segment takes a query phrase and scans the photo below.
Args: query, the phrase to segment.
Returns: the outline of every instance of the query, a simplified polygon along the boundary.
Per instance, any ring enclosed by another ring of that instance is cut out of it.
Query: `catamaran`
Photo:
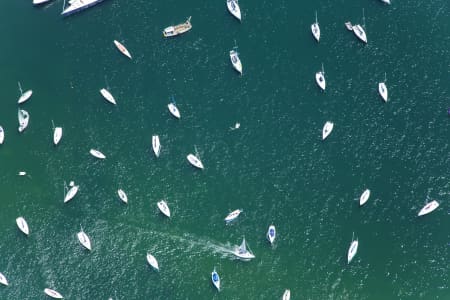
[[[418,216],[422,216],[430,213],[436,209],[439,205],[439,204],[436,200],[432,200],[434,201],[428,203],[422,208],[418,214]]]
[[[85,232],[84,232],[82,227],[81,226],[81,231],[77,233],[77,237],[82,246],[83,246],[90,251],[91,251],[91,243],[89,238]]]
[[[152,254],[148,253],[147,254],[146,259],[150,266],[154,268],[155,270],[159,271],[159,267],[158,263],[156,259]]]
[[[223,220],[228,223],[238,218],[238,217],[242,211],[243,210],[238,209],[236,210],[235,210],[227,215],[227,217]]]
[[[325,90],[326,86],[326,80],[325,82],[323,63],[322,65],[322,70],[317,72],[315,76],[316,82],[319,87],[323,90]]]
[[[105,0],[69,0],[69,6],[62,11],[61,15],[64,16],[68,16],[72,14],[88,8],[97,4]]]
[[[19,217],[16,219],[16,223],[18,227],[24,234],[28,236],[29,234],[29,228],[27,223],[23,217]]]
[[[215,267],[213,271],[211,274],[211,278],[213,285],[218,289],[216,290],[220,291],[220,278],[217,272],[216,271]]]
[[[0,273],[0,283],[6,286],[10,285],[9,284],[4,274]]]
[[[95,149],[91,149],[90,152],[91,155],[97,158],[101,159],[105,159],[106,157],[103,153]]]
[[[241,13],[240,8],[238,2],[238,0],[227,0],[227,7],[230,13],[240,21],[241,21]]]
[[[78,191],[79,187],[78,185],[73,185],[68,191],[64,198],[64,203],[68,202],[69,201],[74,198]],[[65,188],[66,190],[66,185]]]
[[[124,45],[119,42],[116,40],[114,40],[114,43],[117,48],[122,54],[126,56],[130,59],[132,58],[131,55]]]
[[[198,158],[194,155],[192,154],[188,154],[187,156],[187,160],[194,166],[200,169],[203,169],[204,167],[202,163],[199,158]]]
[[[322,139],[325,140],[331,132],[333,129],[334,125],[335,124],[329,121],[327,121],[324,126],[323,128],[322,135]]]
[[[177,25],[173,25],[168,27],[164,29],[163,34],[164,37],[171,37],[179,35],[188,31],[193,28],[190,22],[191,18],[190,16],[185,23],[182,23]]]
[[[232,63],[234,69],[242,75],[242,64],[239,58],[238,53],[236,50],[236,48],[230,51],[230,59]]]
[[[128,203],[128,199],[126,194],[125,193],[122,189],[118,189],[118,194],[120,199],[126,204]]]
[[[356,254],[358,247],[358,240],[353,240],[353,236],[352,238],[352,242],[349,248],[348,253],[347,260],[348,258],[348,265]]]
[[[370,190],[368,189],[366,189],[362,194],[360,197],[360,201],[359,202],[360,206],[364,205],[368,200],[370,196]]]
[[[100,92],[105,99],[109,102],[115,105],[116,105],[116,102],[114,98],[110,92],[104,88],[103,87],[100,91]]]
[[[315,23],[314,22],[311,26],[311,30],[314,37],[317,41],[318,43],[320,39],[320,28],[317,19],[317,11],[315,12],[316,16]]]
[[[29,114],[27,111],[19,109],[18,111],[18,115],[19,125],[18,130],[20,133],[24,131],[27,127],[29,122]]]
[[[267,238],[271,245],[272,244],[273,244],[276,237],[276,229],[274,225],[270,225],[267,232]]]
[[[58,292],[52,289],[46,288],[44,289],[44,293],[51,297],[55,299],[63,299],[63,296]]]
[[[2,126],[0,126],[0,145],[3,144],[5,136],[5,134],[4,130]]]
[[[164,200],[162,200],[158,202],[157,205],[160,211],[166,216],[170,218],[171,215],[170,210],[167,204]]]
[[[152,138],[152,146],[154,153],[156,157],[159,157],[161,148],[159,137],[158,135],[153,135]]]
[[[239,258],[243,260],[249,260],[256,257],[248,250],[247,250],[245,238],[243,238],[243,240],[240,246],[234,251],[232,253]]]

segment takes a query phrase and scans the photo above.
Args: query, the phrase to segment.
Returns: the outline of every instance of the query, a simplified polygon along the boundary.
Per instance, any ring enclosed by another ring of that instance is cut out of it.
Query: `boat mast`
[[[64,12],[65,4],[65,0],[63,2],[63,9],[62,9]]]
[[[317,11],[315,11],[315,23],[317,24],[318,23],[317,18]]]
[[[18,81],[18,84],[21,95],[23,94],[23,92],[21,86],[20,81]]]
[[[52,124],[52,127],[54,131],[55,127],[53,120],[51,120]]]
[[[386,76],[386,71],[385,74],[385,81],[383,82],[386,82],[387,81]]]
[[[363,7],[363,27],[366,28],[365,22],[364,9]]]
[[[322,75],[324,75],[324,71],[323,62],[322,65]]]

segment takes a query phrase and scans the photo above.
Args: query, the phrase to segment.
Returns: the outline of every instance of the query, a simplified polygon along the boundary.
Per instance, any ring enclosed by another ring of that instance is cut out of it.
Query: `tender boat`
[[[378,85],[378,90],[380,95],[383,99],[386,103],[388,99],[388,92],[385,82],[380,82]]]
[[[0,145],[3,144],[5,135],[4,130],[2,126],[0,126]]]
[[[195,155],[191,154],[190,154],[187,156],[187,160],[194,166],[200,169],[203,169],[204,167],[202,163],[199,158],[198,159]]]
[[[289,289],[286,289],[283,295],[282,299],[285,300],[290,300],[290,294],[291,294]]]
[[[81,231],[77,233],[77,235],[78,239],[82,246],[83,246],[90,251],[91,251],[91,243],[89,238],[85,232],[84,232],[82,228],[81,227]]]
[[[127,204],[128,203],[128,199],[126,194],[125,193],[122,189],[118,189],[118,193],[119,197],[123,202]]]
[[[267,232],[267,238],[271,244],[273,244],[276,237],[276,229],[274,225],[270,225]]]
[[[322,66],[322,70],[316,73],[315,77],[317,85],[323,90],[325,90],[326,86],[326,80],[325,82],[323,63]]]
[[[181,117],[180,113],[178,109],[175,104],[175,102],[174,104],[173,102],[168,104],[168,108],[171,114],[178,119]]]
[[[240,246],[234,251],[233,252],[234,255],[243,260],[249,260],[256,257],[251,253],[251,252],[247,250],[245,238],[243,238],[243,240]]]
[[[359,202],[360,206],[364,205],[368,200],[370,196],[370,190],[368,189],[366,189],[362,194],[360,197],[360,201]]]
[[[347,29],[347,30],[352,31],[353,31],[353,27],[351,23],[352,22],[346,22],[345,25]]]
[[[238,2],[238,0],[227,0],[227,7],[230,13],[240,21],[241,21],[241,13],[240,8]]]
[[[348,265],[356,254],[358,247],[358,240],[353,240],[349,248],[348,253]]]
[[[107,157],[104,154],[97,150],[93,149],[91,149],[90,152],[91,155],[97,158],[101,159],[105,159]]]
[[[153,135],[152,138],[152,146],[154,153],[156,157],[159,157],[161,148],[159,137],[158,135]]]
[[[430,213],[436,209],[439,205],[439,204],[436,200],[432,200],[434,201],[428,203],[422,208],[418,214],[418,216],[422,216]]]
[[[160,211],[166,216],[170,218],[171,215],[170,210],[167,204],[164,200],[162,200],[158,202],[157,205]]]
[[[324,126],[323,129],[322,135],[322,139],[325,140],[331,132],[333,130],[334,124],[332,122],[328,121],[327,121]]]
[[[192,26],[190,22],[191,18],[190,16],[185,23],[182,23],[177,25],[173,25],[168,27],[164,29],[163,34],[164,37],[171,37],[179,35],[188,31],[192,29]]]
[[[19,109],[18,111],[18,115],[19,125],[18,130],[19,132],[23,132],[27,127],[29,122],[29,114],[27,111]]]
[[[16,219],[16,223],[18,227],[24,234],[28,236],[29,234],[29,228],[27,223],[23,217],[19,217]]]
[[[238,53],[235,49],[234,49],[230,51],[230,58],[233,66],[235,70],[241,74],[242,76],[242,64],[239,58]]]
[[[55,127],[54,130],[53,139],[55,147],[60,141],[62,137],[62,127]]]
[[[152,267],[156,270],[159,271],[159,267],[158,263],[156,259],[152,254],[148,253],[147,252],[147,257],[146,255],[147,261],[151,267]]]
[[[0,284],[2,284],[6,286],[8,286],[9,283],[8,282],[5,276],[3,275],[5,274],[0,273]]]
[[[216,271],[215,267],[213,271],[211,274],[211,278],[213,285],[218,289],[216,290],[220,291],[220,278],[217,272]]]
[[[100,92],[105,99],[109,102],[115,105],[116,105],[116,102],[114,98],[110,92],[104,88],[103,87],[100,91]]]
[[[365,43],[367,43],[367,37],[365,32],[362,26],[358,24],[353,26],[352,25],[352,29],[354,33],[359,39]]]
[[[114,40],[114,43],[117,48],[122,54],[126,56],[130,59],[132,58],[131,55],[124,45],[119,42],[116,40]]]
[[[317,41],[318,43],[320,39],[320,29],[317,19],[317,12],[316,10],[316,15],[315,24],[314,22],[311,26],[311,30],[314,37]]]
[[[44,291],[44,293],[53,298],[58,299],[63,299],[63,296],[58,292],[54,290],[47,288],[45,288]]]
[[[227,223],[232,221],[238,218],[238,217],[242,211],[243,210],[238,209],[236,210],[235,210],[227,215],[228,216],[224,219]]]
[[[97,4],[103,1],[104,0],[69,0],[69,6],[62,11],[61,15],[64,16],[68,16],[72,14],[88,8]]]
[[[74,198],[78,191],[79,187],[78,185],[74,186],[71,187],[68,191],[66,195],[65,194],[64,203],[65,203],[69,201],[73,198]]]

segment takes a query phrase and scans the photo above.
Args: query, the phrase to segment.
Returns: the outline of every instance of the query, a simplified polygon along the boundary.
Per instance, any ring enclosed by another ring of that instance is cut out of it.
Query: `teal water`
[[[285,289],[290,289],[293,299],[449,299],[449,164],[448,73],[450,33],[449,2],[441,0],[424,2],[392,0],[391,7],[376,1],[319,1],[311,4],[298,1],[240,1],[244,21],[240,24],[227,12],[225,1],[109,1],[66,19],[60,17],[62,1],[54,1],[40,8],[32,7],[31,1],[5,1],[1,4],[0,121],[6,132],[5,143],[0,146],[0,270],[11,284],[0,288],[0,299],[45,299],[43,288],[54,288],[68,299],[276,299],[280,299]],[[33,98],[22,106],[30,113],[30,125],[21,135],[17,131],[18,80],[24,89],[33,89]],[[182,22],[192,15],[193,31],[171,40],[162,39],[162,28]],[[368,45],[364,45],[344,28],[344,21],[361,22],[364,7]],[[245,236],[256,258],[248,263],[235,260],[229,253]],[[227,54],[237,43],[245,74],[241,77],[233,70]],[[64,205],[64,182],[72,180],[81,186],[76,198]],[[93,252],[84,251],[75,236],[81,225],[92,241]],[[417,213],[428,200],[437,199],[441,206],[429,216],[418,218]],[[353,234],[359,239],[359,251],[349,266],[345,258]],[[323,62],[328,88],[321,93],[313,78]],[[186,154],[197,151],[206,169],[197,171],[188,164]],[[386,74],[390,100],[384,104],[377,92],[377,85]],[[322,34],[320,44],[315,43],[310,31],[316,9]],[[169,220],[162,217],[155,204],[161,199],[166,199],[174,216]],[[28,238],[18,231],[14,219],[24,215],[32,231]],[[52,145],[52,121],[63,128],[63,139],[56,148]],[[244,211],[235,224],[226,226],[222,218],[238,207]],[[172,94],[183,117],[176,121],[166,110]],[[151,135],[159,134],[163,148],[157,160],[151,150]],[[134,57],[131,61],[121,55],[113,45],[114,38],[124,43]],[[218,294],[209,280],[214,266],[221,276],[222,290]],[[271,248],[264,235],[272,222],[277,228],[278,238]],[[321,140],[322,125],[328,120],[335,122],[334,130],[326,141]],[[145,253],[150,252],[159,260],[160,272],[155,272],[146,264]],[[107,86],[119,104],[110,106],[98,92]],[[366,187],[373,191],[367,204],[360,208],[357,201]],[[90,148],[100,149],[108,158],[99,162],[89,155]],[[116,192],[119,187],[127,192],[129,205],[121,204]],[[241,123],[239,130],[229,130],[237,121]],[[30,177],[16,176],[23,169]]]

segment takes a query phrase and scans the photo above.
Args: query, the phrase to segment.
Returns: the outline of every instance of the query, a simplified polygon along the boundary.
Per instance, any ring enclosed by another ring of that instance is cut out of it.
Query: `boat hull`
[[[63,11],[61,14],[63,17],[66,17],[78,12],[79,12],[95,5],[100,3],[104,1],[105,0],[97,0],[87,3],[83,6],[78,7],[71,9],[70,10],[70,6],[64,10]]]

